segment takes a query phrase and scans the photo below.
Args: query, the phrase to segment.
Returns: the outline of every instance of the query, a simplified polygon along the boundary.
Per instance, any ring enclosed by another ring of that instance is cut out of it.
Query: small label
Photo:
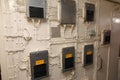
[[[88,51],[87,54],[88,55],[92,55],[92,51]]]
[[[40,65],[45,64],[45,61],[43,60],[37,60],[36,63],[36,65]]]
[[[73,55],[71,54],[66,54],[66,58],[72,58]]]

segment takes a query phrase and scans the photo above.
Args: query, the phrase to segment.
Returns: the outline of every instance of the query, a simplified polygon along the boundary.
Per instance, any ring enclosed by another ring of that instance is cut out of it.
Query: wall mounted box
[[[46,4],[45,0],[28,0],[28,5],[27,16],[31,18],[45,18],[45,6],[46,8],[45,4]]]
[[[85,3],[85,20],[86,22],[90,22],[94,21],[95,9],[95,5],[90,3]]]
[[[70,70],[75,69],[75,51],[74,47],[66,47],[68,48],[63,48],[62,51],[62,64],[63,72],[69,71]]]
[[[82,57],[84,57],[83,61],[84,61],[83,65],[86,66],[93,64],[93,60],[94,48],[93,44],[89,44],[91,45],[85,45],[84,48],[84,54],[83,52],[84,56]]]
[[[110,40],[111,37],[111,30],[104,30],[103,34],[102,38],[103,36],[102,40],[103,38],[103,45],[111,44],[110,43],[111,38]]]
[[[60,19],[61,23],[62,24],[75,24],[76,22],[76,2],[72,0],[61,0],[61,21]]]
[[[42,78],[48,77],[49,73],[48,69],[49,71],[48,62],[49,64],[48,59],[48,51],[37,51],[39,52],[34,52],[30,53],[30,57],[31,69],[31,76],[32,80],[38,80]]]

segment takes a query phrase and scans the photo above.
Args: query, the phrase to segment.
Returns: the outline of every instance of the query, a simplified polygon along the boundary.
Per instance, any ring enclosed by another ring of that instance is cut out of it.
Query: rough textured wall
[[[49,72],[50,76],[42,80],[96,80],[97,58],[99,40],[100,36],[100,32],[98,31],[99,23],[98,25],[99,15],[99,3],[98,5],[99,0],[75,0],[77,5],[77,14],[76,23],[75,27],[69,26],[60,26],[59,23],[59,14],[60,0],[47,0],[47,20],[31,19],[27,18],[26,15],[26,8],[27,0],[0,0],[0,17],[1,25],[0,23],[1,31],[1,40],[2,42],[0,59],[2,68],[2,76],[3,80],[31,80],[30,65],[30,57],[29,59],[30,52],[38,51],[43,50],[48,50],[49,52],[49,65],[50,69]],[[76,69],[72,71],[70,71],[66,73],[62,73],[62,68],[61,64],[62,60],[62,48],[66,47],[70,47],[68,46],[75,46],[76,53],[76,57],[75,64]],[[84,68],[82,64],[82,57],[83,45],[86,44],[91,44],[89,43],[93,43],[95,47],[94,56],[94,65]],[[96,9],[96,15],[95,22],[91,23],[84,23],[82,15],[83,11],[82,10],[86,1],[88,2],[95,3]],[[95,37],[90,37],[89,35],[91,31],[95,31],[96,33]],[[56,29],[58,30],[57,34],[60,32],[60,35],[53,35],[55,34]],[[51,37],[53,36],[58,36],[55,38]]]
[[[84,43],[94,43],[95,45],[94,39],[87,41],[90,39],[87,33],[87,29],[89,25],[91,29],[92,28],[95,29],[95,23],[89,24],[84,24],[83,22],[83,18],[81,17],[84,4],[85,0],[76,0],[77,8],[77,23],[75,27],[64,27],[57,25],[59,24],[58,15],[59,6],[58,5],[60,4],[58,0],[47,0],[47,20],[28,19],[26,16],[26,1],[24,0],[1,0],[2,5],[2,9],[1,14],[3,15],[2,20],[2,27],[4,32],[3,36],[4,42],[3,52],[2,56],[5,56],[1,59],[5,61],[3,62],[2,60],[3,74],[3,80],[30,80],[31,78],[30,69],[30,65],[29,56],[30,52],[42,50],[49,50],[49,59],[50,65],[49,63],[50,69],[50,77],[45,79],[48,80],[58,80],[56,79],[63,80],[93,80],[94,70],[94,66],[91,66],[86,69],[85,70],[82,66],[82,52]],[[76,70],[71,71],[64,74],[62,73],[61,68],[62,70],[61,63],[61,56],[62,48],[67,47],[69,46],[75,46],[76,52]],[[60,27],[60,31],[61,37],[55,38],[51,38],[52,32],[51,27]],[[92,3],[97,3],[94,1],[92,1]]]

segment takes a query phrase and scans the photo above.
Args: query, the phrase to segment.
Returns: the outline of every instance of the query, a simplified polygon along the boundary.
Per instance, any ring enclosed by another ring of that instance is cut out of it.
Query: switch
[[[93,44],[89,44],[91,45],[85,45],[84,48],[84,54],[83,52],[84,56],[82,57],[84,57],[83,61],[84,61],[83,65],[86,66],[93,64],[93,60],[94,48]]]
[[[75,68],[75,51],[74,47],[66,47],[68,48],[63,48],[62,51],[62,60],[63,72],[65,72],[71,70]]]
[[[47,77],[49,75],[48,68],[48,51],[37,51],[39,52],[34,52],[30,53],[30,58],[31,66],[31,70],[32,80],[38,80],[42,78]]]
[[[76,20],[76,2],[73,0],[61,0],[61,21],[60,19],[61,23],[62,24],[75,24]]]
[[[29,5],[28,3],[28,9],[27,13],[28,17],[33,18],[45,18],[45,0],[28,0],[29,2],[28,1]]]
[[[95,8],[95,5],[90,3],[85,3],[85,21],[90,22],[94,21]]]

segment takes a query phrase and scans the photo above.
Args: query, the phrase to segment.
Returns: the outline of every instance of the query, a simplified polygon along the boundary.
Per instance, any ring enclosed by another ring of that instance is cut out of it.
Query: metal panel
[[[85,16],[86,14],[85,18],[85,21],[89,22],[94,21],[94,17],[95,9],[95,5],[90,3],[85,3],[86,11],[85,9],[86,13]]]
[[[61,0],[61,24],[75,24],[76,20],[76,5],[75,1],[71,0]]]
[[[60,32],[60,28],[58,27],[53,27],[51,28],[52,36],[51,34],[52,38],[56,38],[61,36]]]
[[[93,60],[94,48],[93,44],[89,45],[85,45],[84,48],[84,66],[90,65],[93,64]]]
[[[32,80],[38,80],[42,78],[47,77],[49,75],[48,68],[48,51],[37,51],[39,52],[34,52],[30,53],[30,58],[31,66],[31,70]]]
[[[28,17],[33,18],[45,18],[45,0],[27,0],[29,1],[28,4],[28,13],[27,11]]]
[[[66,47],[68,48],[63,48],[62,51],[62,62],[63,60],[62,64],[63,68],[63,72],[71,70],[75,68],[75,51],[74,47]]]

